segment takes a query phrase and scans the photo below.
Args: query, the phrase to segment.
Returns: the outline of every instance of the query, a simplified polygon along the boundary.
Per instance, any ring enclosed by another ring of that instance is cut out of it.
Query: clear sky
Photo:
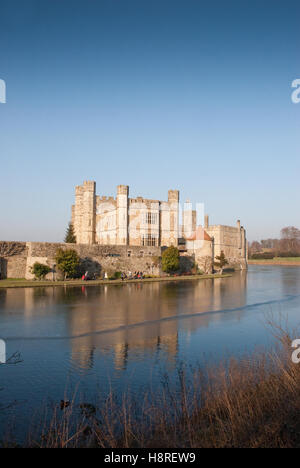
[[[203,202],[213,224],[234,224],[239,217],[251,240],[278,236],[281,227],[288,225],[300,226],[300,168],[299,147],[300,106],[291,102],[292,81],[300,77],[300,53],[299,4],[293,1],[271,0],[258,1],[144,0],[0,0],[0,79],[6,80],[7,104],[0,104],[0,239],[59,241],[63,239],[74,197],[74,187],[87,179],[97,180],[97,194],[114,195],[118,184],[129,184],[131,196],[166,199],[168,188],[180,189],[182,201]]]

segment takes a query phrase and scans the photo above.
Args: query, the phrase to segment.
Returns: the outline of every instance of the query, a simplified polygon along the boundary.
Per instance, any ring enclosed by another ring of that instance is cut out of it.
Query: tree
[[[13,242],[9,241],[11,242],[0,242],[0,257],[11,257],[22,253],[25,249],[25,243]]]
[[[300,230],[297,228],[293,226],[289,226],[284,228],[281,230],[281,238],[292,239],[296,239],[300,240]]]
[[[67,278],[75,278],[78,273],[78,269],[80,261],[80,259],[76,251],[72,249],[64,250],[60,248],[60,249],[57,250],[55,259],[56,259],[57,268],[62,272],[64,273],[64,277]]]
[[[72,223],[70,222],[67,229],[64,241],[66,243],[76,243],[76,238],[74,228]]]
[[[250,246],[251,252],[260,252],[262,249],[262,247],[260,243],[256,241],[253,241]]]
[[[169,273],[177,271],[179,268],[179,251],[176,247],[172,246],[169,246],[162,254],[162,270],[165,272]]]
[[[212,257],[210,256],[203,256],[205,257],[200,257],[198,260],[198,265],[200,269],[205,273],[203,274],[208,274],[212,273],[212,262],[213,264]]]
[[[292,252],[296,252],[300,250],[300,230],[293,226],[289,226],[284,228],[281,230],[281,248],[284,250]]]
[[[31,267],[31,271],[38,280],[40,280],[44,278],[51,270],[51,268],[47,265],[42,264],[38,262],[35,262],[33,266]]]
[[[224,267],[228,264],[228,260],[225,257],[225,255],[223,251],[222,250],[219,256],[216,256],[216,260],[219,260],[216,262],[214,262],[214,265],[220,269],[220,272],[222,275]]]

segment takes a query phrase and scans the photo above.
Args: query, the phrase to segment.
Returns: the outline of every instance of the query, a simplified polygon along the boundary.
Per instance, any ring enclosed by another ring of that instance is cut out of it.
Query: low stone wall
[[[31,268],[35,262],[46,264],[51,268],[51,272],[47,275],[46,279],[61,279],[61,274],[57,269],[55,263],[55,256],[58,249],[73,249],[77,252],[81,259],[81,267],[83,272],[88,271],[89,275],[98,277],[102,275],[106,272],[110,275],[117,271],[129,272],[141,271],[145,274],[156,275],[161,275],[161,263],[160,259],[163,248],[156,247],[98,245],[32,242],[0,242],[0,278],[20,278],[33,279]],[[187,272],[191,270],[195,261],[195,256],[193,252],[187,252],[185,255],[180,257],[180,268],[182,272]],[[244,258],[228,258],[229,262],[229,266],[238,270],[247,268],[247,263]],[[201,264],[201,258],[196,258],[196,262],[202,270],[207,273],[211,272],[211,265],[208,269]],[[203,261],[207,262],[207,257],[203,257]]]
[[[31,266],[36,262],[46,264],[51,267],[52,271],[47,275],[47,279],[59,278],[59,273],[55,265],[55,256],[58,249],[73,249],[77,252],[81,259],[83,270],[88,271],[90,275],[100,275],[107,271],[109,275],[115,271],[142,271],[146,274],[151,274],[156,275],[160,274],[160,265],[161,247],[115,246],[56,243],[29,242],[20,242],[16,243],[21,250],[14,255],[1,257],[1,267],[2,277],[13,278],[21,278],[32,279]]]
[[[27,242],[0,242],[0,278],[24,278],[25,274],[27,261],[28,251]]]

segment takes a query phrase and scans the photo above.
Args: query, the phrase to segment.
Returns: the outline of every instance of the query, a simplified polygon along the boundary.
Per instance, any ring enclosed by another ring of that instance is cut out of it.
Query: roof
[[[202,226],[198,226],[191,236],[190,236],[185,239],[189,241],[199,240],[212,241],[212,239],[203,228]]]

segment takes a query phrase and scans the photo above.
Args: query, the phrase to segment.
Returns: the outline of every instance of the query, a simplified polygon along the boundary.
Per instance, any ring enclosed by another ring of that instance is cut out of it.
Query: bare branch
[[[0,242],[0,257],[10,257],[16,255],[17,255],[23,252],[25,248],[25,244],[20,243],[16,242]]]

